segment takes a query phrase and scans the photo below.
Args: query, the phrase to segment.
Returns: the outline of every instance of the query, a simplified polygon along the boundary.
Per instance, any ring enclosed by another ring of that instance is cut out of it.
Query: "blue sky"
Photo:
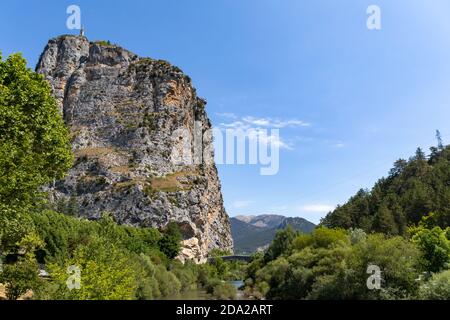
[[[370,0],[308,0],[250,0],[78,1],[31,1],[10,1],[0,12],[0,48],[4,56],[20,50],[33,68],[48,39],[60,34],[77,33],[66,29],[66,7],[71,4],[80,5],[82,12],[82,21],[90,40],[110,40],[142,56],[164,59],[178,66],[191,76],[199,94],[208,100],[207,110],[214,125],[247,119],[284,122],[301,121],[309,126],[293,125],[280,128],[281,140],[290,147],[281,150],[279,174],[272,176],[260,176],[258,166],[240,165],[220,165],[219,170],[226,207],[229,215],[275,213],[293,216],[302,216],[317,223],[327,209],[344,202],[361,187],[369,187],[389,170],[395,159],[412,155],[418,145],[426,149],[435,143],[434,131],[440,129],[446,143],[450,141],[450,22],[448,18],[450,3],[446,0]],[[375,3],[381,8],[382,29],[377,32],[366,28],[366,8]]]

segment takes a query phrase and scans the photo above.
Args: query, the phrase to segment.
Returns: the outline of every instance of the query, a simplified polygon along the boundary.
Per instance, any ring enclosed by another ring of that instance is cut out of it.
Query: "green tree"
[[[277,232],[274,239],[270,245],[264,257],[265,261],[268,262],[274,260],[282,254],[286,252],[291,245],[297,234],[297,233],[289,224],[286,229]]]
[[[164,231],[163,230],[164,235],[158,240],[158,244],[159,248],[169,259],[173,259],[178,255],[181,248],[181,244],[182,236],[179,226],[174,222],[170,222],[166,227]]]
[[[411,227],[409,231],[412,236],[412,241],[419,247],[423,254],[422,261],[422,266],[425,271],[438,272],[448,267],[448,263],[450,262],[450,241],[447,237],[448,228],[444,230],[439,227],[432,227],[433,223],[431,222],[434,216],[432,213],[431,215],[424,217],[417,227]]]
[[[174,259],[179,253],[181,247],[180,243],[180,239],[166,234],[162,236],[162,238],[158,240],[158,245],[160,250],[170,259]]]
[[[94,238],[87,244],[79,247],[74,253],[73,258],[65,260],[63,264],[49,263],[49,269],[52,280],[51,286],[55,289],[49,293],[48,298],[66,300],[127,300],[134,299],[138,286],[138,280],[143,274],[133,269],[130,260],[130,256],[115,246],[100,238]],[[71,288],[67,285],[67,281],[72,274],[68,273],[68,269],[71,265],[80,269],[80,288]]]
[[[72,158],[68,131],[64,124],[56,102],[52,96],[50,87],[42,75],[37,74],[26,66],[26,61],[18,53],[10,56],[4,61],[0,54],[0,202],[12,205],[22,205],[22,201],[30,201],[40,187],[62,177],[71,166]]]
[[[220,282],[214,287],[213,291],[213,295],[217,298],[221,300],[232,300],[236,298],[237,291],[235,287],[231,284],[227,282]]]
[[[434,274],[430,280],[426,282],[420,287],[419,296],[421,299],[432,300],[450,300],[450,270],[447,270],[440,273]]]
[[[394,235],[398,234],[398,229],[396,225],[394,217],[391,211],[385,204],[382,204],[379,209],[375,216],[374,221],[374,227],[375,231],[383,233],[390,235]]]
[[[34,231],[34,227],[32,219],[28,213],[27,209],[23,208],[13,208],[0,202],[0,251],[4,251],[4,253],[13,253],[17,252],[17,247],[19,242],[26,236]]]
[[[217,270],[217,275],[222,279],[224,278],[228,271],[228,265],[222,258],[218,257],[215,257],[211,263],[213,267]]]
[[[39,276],[39,267],[34,254],[35,250],[42,247],[43,243],[39,237],[33,234],[27,234],[18,244],[21,253],[18,258],[18,261],[14,263],[4,265],[2,274],[0,272],[0,281],[4,283],[6,287],[6,295],[9,300],[16,300],[28,291],[38,288],[41,283]]]

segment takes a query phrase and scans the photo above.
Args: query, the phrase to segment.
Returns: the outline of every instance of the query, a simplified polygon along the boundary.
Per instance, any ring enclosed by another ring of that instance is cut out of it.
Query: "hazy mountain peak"
[[[292,226],[295,230],[306,233],[310,232],[317,226],[305,219],[300,217],[286,217],[281,215],[271,214],[265,214],[263,215],[241,215],[231,218],[231,227],[234,244],[235,253],[240,253],[249,254],[267,246],[272,240],[278,230],[286,228],[288,225]]]

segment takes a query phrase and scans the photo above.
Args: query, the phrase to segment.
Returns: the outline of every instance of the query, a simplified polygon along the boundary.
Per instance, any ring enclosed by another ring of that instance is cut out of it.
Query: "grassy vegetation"
[[[136,186],[138,182],[135,180],[127,180],[129,181],[118,182],[114,183],[113,187],[117,190],[124,190]]]
[[[152,132],[157,129],[157,125],[156,121],[157,117],[157,113],[147,112],[144,116],[142,126],[146,128],[150,131],[148,132]]]
[[[94,41],[94,43],[101,46],[112,47],[115,45],[113,44],[108,40],[97,40],[99,41]]]
[[[149,179],[144,188],[144,192],[152,198],[157,192],[163,192],[167,193],[190,190],[192,187],[192,183],[187,179],[196,173],[192,171],[181,171],[169,174],[162,177],[154,177]]]
[[[75,151],[75,156],[76,158],[81,157],[92,157],[90,158],[97,157],[101,157],[103,156],[117,153],[115,149],[108,147],[89,147],[87,148],[79,149]]]

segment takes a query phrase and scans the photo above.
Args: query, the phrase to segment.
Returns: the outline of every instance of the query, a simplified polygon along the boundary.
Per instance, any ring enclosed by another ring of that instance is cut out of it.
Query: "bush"
[[[214,286],[213,293],[214,297],[215,297],[221,300],[232,300],[236,298],[237,290],[233,285],[227,282],[219,282]]]
[[[221,280],[217,278],[211,278],[213,279],[208,279],[208,280],[204,286],[205,291],[209,294],[214,294],[214,290],[216,286],[218,286],[221,282]]]
[[[419,247],[423,254],[422,261],[422,266],[424,271],[437,272],[446,268],[448,263],[450,262],[450,241],[447,237],[447,230],[444,230],[439,227],[426,226],[427,220],[426,216],[419,225],[420,226],[411,228],[408,230],[412,235],[412,241]]]
[[[137,258],[138,265],[137,269],[141,268],[142,272],[142,276],[138,280],[138,286],[136,292],[136,298],[140,300],[148,300],[160,298],[162,294],[159,288],[159,284],[155,276],[156,272],[156,267],[149,256],[142,254]]]
[[[178,261],[173,261],[171,272],[177,277],[181,284],[181,291],[185,291],[195,289],[197,286],[198,272],[196,267],[191,261],[186,261],[184,265]]]
[[[217,278],[217,271],[212,265],[208,264],[197,265],[197,280],[199,285],[205,288],[208,286],[211,280]],[[213,291],[209,292],[210,293]]]
[[[138,284],[137,280],[141,274],[137,273],[131,266],[129,256],[117,247],[101,238],[94,238],[86,245],[80,246],[73,254],[73,258],[65,260],[63,264],[59,264],[53,263],[48,266],[53,282],[57,284],[56,290],[51,295],[51,299],[74,300],[127,300],[134,299]],[[66,283],[71,274],[67,271],[72,266],[80,269],[80,288],[76,290],[71,290]]]
[[[39,267],[35,258],[34,252],[41,247],[43,243],[41,239],[34,234],[28,234],[18,244],[19,252],[18,259],[15,263],[6,264],[3,268],[3,270],[0,274],[0,281],[4,283],[6,287],[6,297],[11,300],[16,300],[28,291],[35,289],[40,285],[41,281],[38,275],[39,271]]]
[[[163,297],[168,297],[176,295],[181,292],[181,283],[175,275],[167,270],[164,266],[160,265],[156,267],[155,278],[158,282],[160,292]]]
[[[3,271],[0,275],[0,282],[5,283],[6,289],[6,295],[9,300],[16,300],[28,291],[37,288],[40,282],[39,281],[38,273],[39,271],[38,265],[35,259],[29,258],[20,258],[16,263],[12,264],[7,264],[3,266]]]
[[[387,237],[381,234],[374,234],[367,236],[362,232],[358,231],[350,237],[344,230],[330,230],[322,227],[317,229],[310,235],[299,235],[293,240],[290,248],[285,249],[277,259],[269,262],[262,261],[256,256],[247,268],[246,291],[254,296],[263,295],[269,299],[379,299],[392,298],[401,299],[414,297],[417,293],[418,286],[415,280],[418,276],[418,264],[420,253],[414,244],[400,237]],[[381,270],[381,290],[368,290],[367,285],[367,269],[369,265],[377,265]]]
[[[420,287],[419,296],[421,299],[434,300],[450,300],[450,270],[447,270],[440,273],[434,274],[431,279]]]
[[[340,243],[345,244],[349,244],[350,240],[348,234],[342,229],[330,229],[321,227],[315,229],[312,234],[313,244],[316,247],[322,248],[326,248],[332,245],[338,244]]]

